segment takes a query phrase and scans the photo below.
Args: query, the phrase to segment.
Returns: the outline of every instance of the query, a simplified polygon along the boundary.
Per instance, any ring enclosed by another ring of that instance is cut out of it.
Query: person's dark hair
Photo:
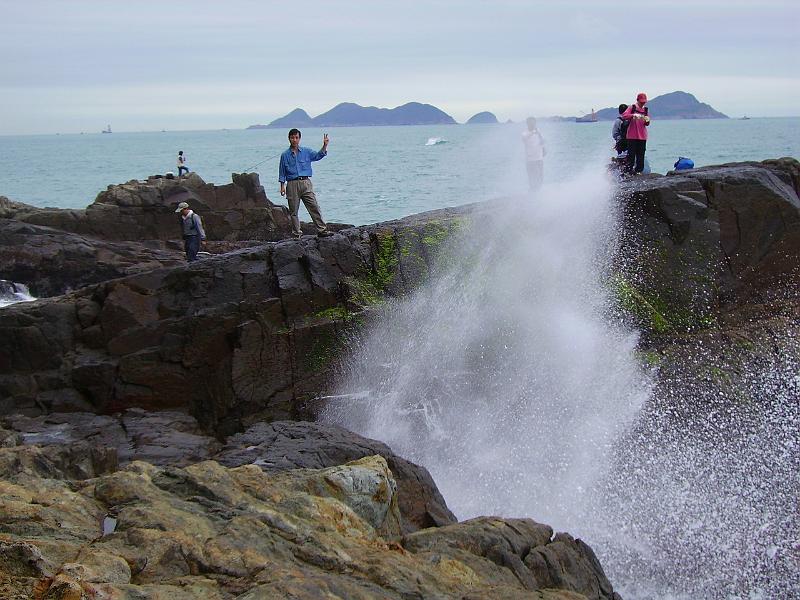
[[[181,150],[177,153],[180,155],[184,154],[183,153],[183,151]]]
[[[627,111],[628,105],[626,104],[620,104],[618,108],[619,114],[622,114],[626,109]]]
[[[295,128],[292,128],[289,132],[287,137],[291,137],[292,135],[296,134],[300,137],[302,137],[301,131]]]

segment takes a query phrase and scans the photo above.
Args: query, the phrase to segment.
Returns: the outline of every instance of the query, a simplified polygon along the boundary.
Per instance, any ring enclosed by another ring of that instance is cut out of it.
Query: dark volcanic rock
[[[42,209],[18,203],[5,202],[0,205],[0,216],[105,240],[119,241],[170,240],[180,239],[179,219],[174,211],[179,202],[186,201],[202,218],[209,240],[274,240],[286,237],[290,230],[287,207],[271,204],[256,174],[232,174],[232,184],[219,186],[205,183],[196,173],[181,178],[151,177],[145,181],[133,180],[123,184],[112,185],[98,195],[95,201],[84,210]]]
[[[800,164],[792,158],[757,163],[738,163],[671,173],[665,177],[646,177],[623,184],[620,192],[626,210],[625,243],[622,251],[620,291],[624,303],[640,316],[640,325],[651,331],[660,332],[710,326],[722,312],[735,309],[747,302],[760,301],[775,297],[797,297],[800,277],[800,201],[798,197]]]
[[[25,283],[36,297],[59,295],[86,285],[162,267],[172,267],[185,263],[185,257],[181,251],[151,248],[136,242],[108,242],[47,227],[34,225],[15,220],[0,219],[0,278]]]
[[[146,412],[140,409],[131,409],[121,414],[111,416],[80,412],[55,413],[32,418],[17,414],[5,418],[2,423],[6,430],[19,436],[19,444],[39,446],[43,449],[50,448],[87,446],[101,455],[113,452],[114,462],[112,470],[136,460],[143,460],[152,464],[181,466],[195,463],[209,458],[220,449],[221,445],[215,438],[202,431],[196,420],[185,413],[173,411]],[[95,476],[90,474],[82,478]]]
[[[277,471],[301,468],[317,469],[342,464],[368,456],[379,455],[386,460],[398,484],[398,505],[403,520],[401,524],[404,532],[455,523],[456,519],[449,509],[427,470],[396,455],[385,444],[363,437],[337,426],[310,422],[288,422],[257,423],[243,433],[232,436],[227,440],[225,448],[214,458],[227,467],[234,467],[246,464],[255,464],[267,471]]]
[[[190,265],[160,269],[89,286],[62,298],[6,307],[0,311],[0,413],[38,414],[64,410],[92,410],[105,415],[137,406],[148,410],[186,409],[205,426],[225,435],[259,419],[284,419],[307,415],[306,402],[326,390],[338,349],[348,328],[357,323],[362,307],[416,286],[433,263],[436,248],[464,214],[453,211],[441,211],[396,223],[356,229],[325,239],[307,238],[271,244],[212,257]]]
[[[38,414],[67,409],[114,413],[136,406],[149,410],[181,409],[195,416],[202,425],[226,436],[256,421],[310,417],[313,398],[327,394],[340,347],[349,329],[360,325],[363,307],[414,288],[431,272],[439,246],[476,210],[493,210],[488,204],[430,213],[380,225],[349,229],[330,238],[275,243],[208,258],[193,265],[159,269],[86,287],[66,297],[5,308],[0,313],[0,413]],[[644,178],[623,185],[620,191],[626,211],[626,241],[617,282],[622,305],[654,334],[710,326],[725,312],[755,298],[783,297],[797,292],[800,214],[797,196],[798,162],[788,159],[699,169],[665,177]]]

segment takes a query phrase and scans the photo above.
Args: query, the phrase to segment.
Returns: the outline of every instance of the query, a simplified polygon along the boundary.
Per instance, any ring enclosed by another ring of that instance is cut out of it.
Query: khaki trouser
[[[288,203],[293,233],[297,235],[302,233],[298,213],[301,199],[305,206],[316,228],[318,233],[326,231],[327,227],[321,215],[314,191],[312,183],[310,179],[298,180],[287,181],[286,188],[286,196]]]

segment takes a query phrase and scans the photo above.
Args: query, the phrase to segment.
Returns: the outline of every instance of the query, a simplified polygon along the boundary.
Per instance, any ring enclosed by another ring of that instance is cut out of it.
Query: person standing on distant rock
[[[190,209],[188,203],[182,202],[178,204],[175,213],[181,213],[181,227],[185,251],[188,262],[193,262],[197,260],[197,254],[201,246],[201,242],[205,243],[206,235],[200,217]]]
[[[543,161],[546,151],[543,138],[537,127],[536,119],[530,116],[527,120],[527,131],[523,132],[522,137],[525,148],[526,158],[526,166],[529,184],[529,189],[532,193],[541,187],[543,179]]]
[[[332,235],[322,217],[316,198],[311,180],[312,173],[311,162],[320,160],[327,155],[327,148],[329,141],[328,135],[324,134],[322,148],[316,152],[308,148],[300,146],[301,133],[298,129],[294,128],[289,131],[288,136],[290,147],[281,154],[279,165],[280,196],[286,196],[289,208],[293,236],[299,239],[302,235],[298,213],[301,200],[305,206],[316,228],[318,237],[327,237]]]
[[[186,160],[182,150],[178,152],[177,160],[178,176],[180,177],[184,170],[188,175],[189,170],[186,164]]]
[[[648,134],[647,128],[650,123],[649,111],[646,105],[648,99],[645,93],[639,93],[635,103],[628,107],[622,115],[622,119],[629,122],[626,137],[628,149],[627,172],[634,174],[641,174],[644,169],[646,145]]]

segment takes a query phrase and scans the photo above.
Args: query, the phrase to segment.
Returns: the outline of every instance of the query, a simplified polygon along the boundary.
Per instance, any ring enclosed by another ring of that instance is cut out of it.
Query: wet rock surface
[[[792,158],[753,163],[738,163],[671,173],[665,177],[646,177],[625,183],[620,190],[625,212],[625,228],[618,283],[620,295],[645,330],[657,334],[712,327],[721,314],[749,304],[758,304],[776,298],[797,299],[800,279],[800,163]]]

